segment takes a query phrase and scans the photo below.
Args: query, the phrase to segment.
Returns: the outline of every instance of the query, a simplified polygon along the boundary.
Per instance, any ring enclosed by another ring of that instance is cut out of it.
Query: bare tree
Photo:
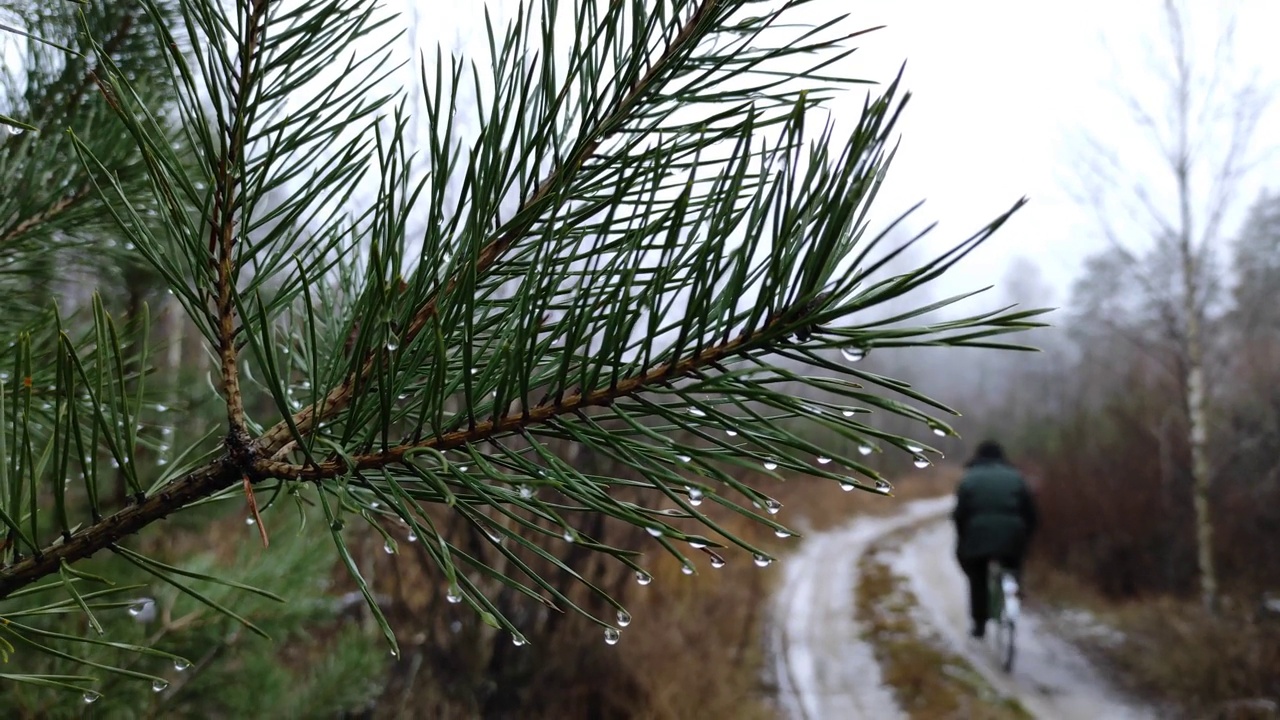
[[[1209,423],[1211,396],[1207,389],[1205,362],[1208,340],[1205,320],[1219,280],[1212,258],[1225,241],[1223,224],[1233,211],[1242,183],[1258,159],[1252,148],[1255,130],[1270,100],[1252,73],[1242,72],[1233,59],[1235,16],[1230,13],[1217,29],[1214,52],[1202,58],[1191,31],[1190,5],[1176,0],[1165,0],[1163,7],[1163,46],[1153,44],[1151,70],[1160,80],[1153,85],[1128,82],[1119,93],[1137,132],[1149,140],[1155,164],[1140,162],[1140,151],[1117,133],[1115,142],[1104,142],[1094,135],[1087,138],[1087,157],[1081,173],[1084,201],[1095,211],[1098,227],[1112,247],[1128,261],[1131,279],[1153,304],[1166,306],[1170,315],[1157,321],[1170,324],[1183,409],[1186,414],[1201,596],[1208,611],[1216,608],[1218,591],[1213,554],[1213,527],[1209,505],[1213,473]],[[1159,249],[1140,263],[1136,243]],[[1123,163],[1116,150],[1123,145]]]

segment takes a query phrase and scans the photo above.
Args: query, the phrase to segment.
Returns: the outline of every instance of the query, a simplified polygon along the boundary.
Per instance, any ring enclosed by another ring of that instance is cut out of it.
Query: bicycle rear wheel
[[[999,619],[996,636],[1000,665],[1004,672],[1008,673],[1012,671],[1015,655],[1015,638],[1016,624],[1014,620],[1006,616]]]

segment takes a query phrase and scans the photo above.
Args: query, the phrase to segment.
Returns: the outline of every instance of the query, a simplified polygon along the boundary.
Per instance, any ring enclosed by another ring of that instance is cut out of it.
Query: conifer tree
[[[522,643],[521,628],[480,588],[480,579],[597,622],[610,643],[620,635],[617,600],[558,558],[565,543],[646,574],[643,551],[670,553],[686,566],[740,552],[764,565],[773,558],[716,522],[720,513],[739,513],[782,532],[775,499],[738,479],[741,468],[807,474],[881,494],[891,487],[860,455],[810,441],[827,437],[929,460],[930,444],[865,422],[867,409],[916,420],[923,436],[950,434],[947,405],[856,365],[870,351],[941,344],[1017,349],[999,336],[1036,326],[1036,311],[1004,309],[943,323],[912,324],[958,297],[871,321],[869,312],[933,282],[999,227],[1007,215],[914,270],[876,281],[876,272],[903,251],[867,222],[907,96],[896,80],[870,93],[853,128],[841,133],[824,109],[864,80],[839,74],[863,29],[846,16],[799,28],[805,1],[531,2],[488,24],[487,51],[468,58],[427,51],[420,59],[421,104],[385,83],[393,68],[394,19],[369,0],[188,0],[7,8],[6,30],[27,52],[22,77],[10,76],[0,116],[17,131],[0,143],[0,253],[16,260],[1,281],[32,292],[2,293],[9,337],[0,412],[0,619],[9,680],[103,696],[107,676],[166,687],[153,656],[177,667],[199,661],[120,628],[161,598],[137,598],[134,579],[164,584],[170,597],[250,631],[260,631],[258,602],[283,600],[287,610],[263,611],[283,633],[296,626],[308,588],[165,546],[172,532],[212,528],[228,502],[260,532],[264,558],[309,554],[280,539],[287,506],[349,571],[393,656],[399,647],[348,540],[361,527],[384,534],[388,553],[407,541],[386,528],[403,527],[440,568],[450,598]],[[103,272],[110,262],[145,273],[189,325],[211,361],[209,381],[221,407],[215,422],[171,422],[162,399],[189,364],[165,362],[146,302],[118,308],[124,272]],[[600,520],[645,528],[653,547],[612,547],[592,535]],[[486,541],[503,563],[488,562],[436,521],[438,508]],[[552,569],[579,582],[608,613],[575,602],[546,576]],[[426,116],[429,132],[407,145],[412,116]],[[100,292],[81,302],[73,278],[87,278]],[[574,463],[573,452],[608,459],[611,465]],[[352,674],[368,668],[364,653],[352,651]],[[828,400],[797,398],[797,382]]]

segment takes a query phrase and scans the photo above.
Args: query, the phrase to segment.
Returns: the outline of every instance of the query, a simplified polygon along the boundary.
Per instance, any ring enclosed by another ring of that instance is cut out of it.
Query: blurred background
[[[754,480],[784,504],[786,521],[800,532],[819,531],[861,514],[892,514],[908,499],[948,493],[977,439],[998,437],[1033,481],[1044,517],[1029,566],[1030,595],[1048,608],[1086,611],[1118,629],[1120,641],[1094,641],[1091,650],[1139,693],[1192,714],[1236,698],[1280,697],[1280,630],[1267,611],[1280,582],[1280,261],[1279,65],[1274,44],[1280,5],[1268,0],[1166,4],[1158,2],[1044,4],[818,0],[799,11],[817,19],[847,12],[863,27],[886,26],[865,36],[838,72],[888,83],[905,61],[904,85],[915,94],[899,127],[903,137],[872,224],[885,225],[920,199],[927,202],[900,228],[902,242],[936,221],[938,226],[896,269],[924,261],[981,227],[1024,195],[1032,200],[1000,233],[911,305],[992,286],[948,313],[1005,306],[1058,307],[1048,328],[1021,339],[1042,352],[1018,353],[938,348],[872,351],[863,367],[900,379],[963,412],[957,437],[934,442],[949,457],[933,468],[916,468],[908,456],[872,456],[872,465],[897,481],[893,498],[851,492],[806,478]],[[159,693],[120,680],[92,710],[102,716],[209,716],[766,718],[778,714],[764,639],[768,600],[781,574],[734,555],[724,568],[686,577],[671,558],[652,556],[652,583],[639,584],[631,570],[564,543],[549,549],[626,605],[638,629],[611,647],[586,620],[549,611],[494,581],[487,590],[530,639],[526,648],[485,626],[464,606],[451,603],[427,552],[393,526],[348,540],[405,650],[389,658],[347,572],[289,506],[266,511],[273,547],[263,553],[239,503],[222,501],[172,519],[165,532],[142,536],[153,554],[272,589],[292,603],[249,602],[225,589],[208,591],[272,633],[273,641],[252,636],[170,588],[152,590],[138,610],[110,619],[116,631],[199,660]],[[134,260],[109,254],[74,278],[56,270],[56,258],[22,258],[10,294],[75,296],[74,287],[118,287],[104,302],[128,322],[149,303],[172,382],[148,411],[150,451],[163,474],[175,435],[193,438],[216,429],[221,412],[206,353],[157,278]],[[437,45],[461,51],[484,37],[480,4],[452,3],[442,7],[406,4],[405,59]],[[0,703],[13,718],[66,715],[58,692],[0,684]],[[801,542],[728,515],[726,526],[781,554]],[[614,546],[645,547],[649,538],[637,529],[600,526],[583,530]],[[832,104],[836,125],[855,123],[862,95]],[[601,457],[572,457],[584,472],[626,474]],[[594,602],[566,576],[556,589],[585,604]],[[859,452],[834,435],[813,439],[849,456]],[[473,530],[441,510],[440,527],[462,535]],[[920,429],[890,416],[881,428],[904,435]],[[411,67],[389,82],[412,87],[418,71]],[[478,536],[470,551],[503,563]],[[105,490],[125,502],[123,477]],[[397,554],[384,552],[388,536],[403,541]],[[490,2],[497,18],[509,3]]]

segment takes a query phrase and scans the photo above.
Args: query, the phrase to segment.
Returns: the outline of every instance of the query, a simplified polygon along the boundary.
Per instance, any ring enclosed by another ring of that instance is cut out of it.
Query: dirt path
[[[1019,656],[1012,676],[998,670],[992,650],[968,640],[965,581],[952,557],[954,538],[946,516],[953,501],[948,497],[908,503],[893,517],[862,517],[838,529],[810,535],[796,554],[783,561],[784,586],[775,598],[770,641],[784,716],[797,720],[906,718],[890,690],[884,686],[872,648],[862,640],[853,605],[858,559],[869,545],[901,529],[918,526],[892,553],[895,571],[907,579],[920,604],[920,622],[978,669],[998,692],[1017,699],[1032,715],[1049,720],[1136,720],[1156,716],[1126,704],[1111,691],[1105,678],[1070,644],[1048,633],[1034,613],[1025,613],[1019,632]]]
[[[943,510],[945,501],[927,500],[906,505],[902,513],[889,517],[864,517],[842,527],[808,536],[797,553],[781,562],[785,573],[781,592],[775,597],[771,641],[782,706],[786,717],[806,720],[871,718],[889,720],[905,718],[889,690],[882,686],[880,674],[872,649],[861,640],[853,604],[858,559],[868,545],[883,536]]]

